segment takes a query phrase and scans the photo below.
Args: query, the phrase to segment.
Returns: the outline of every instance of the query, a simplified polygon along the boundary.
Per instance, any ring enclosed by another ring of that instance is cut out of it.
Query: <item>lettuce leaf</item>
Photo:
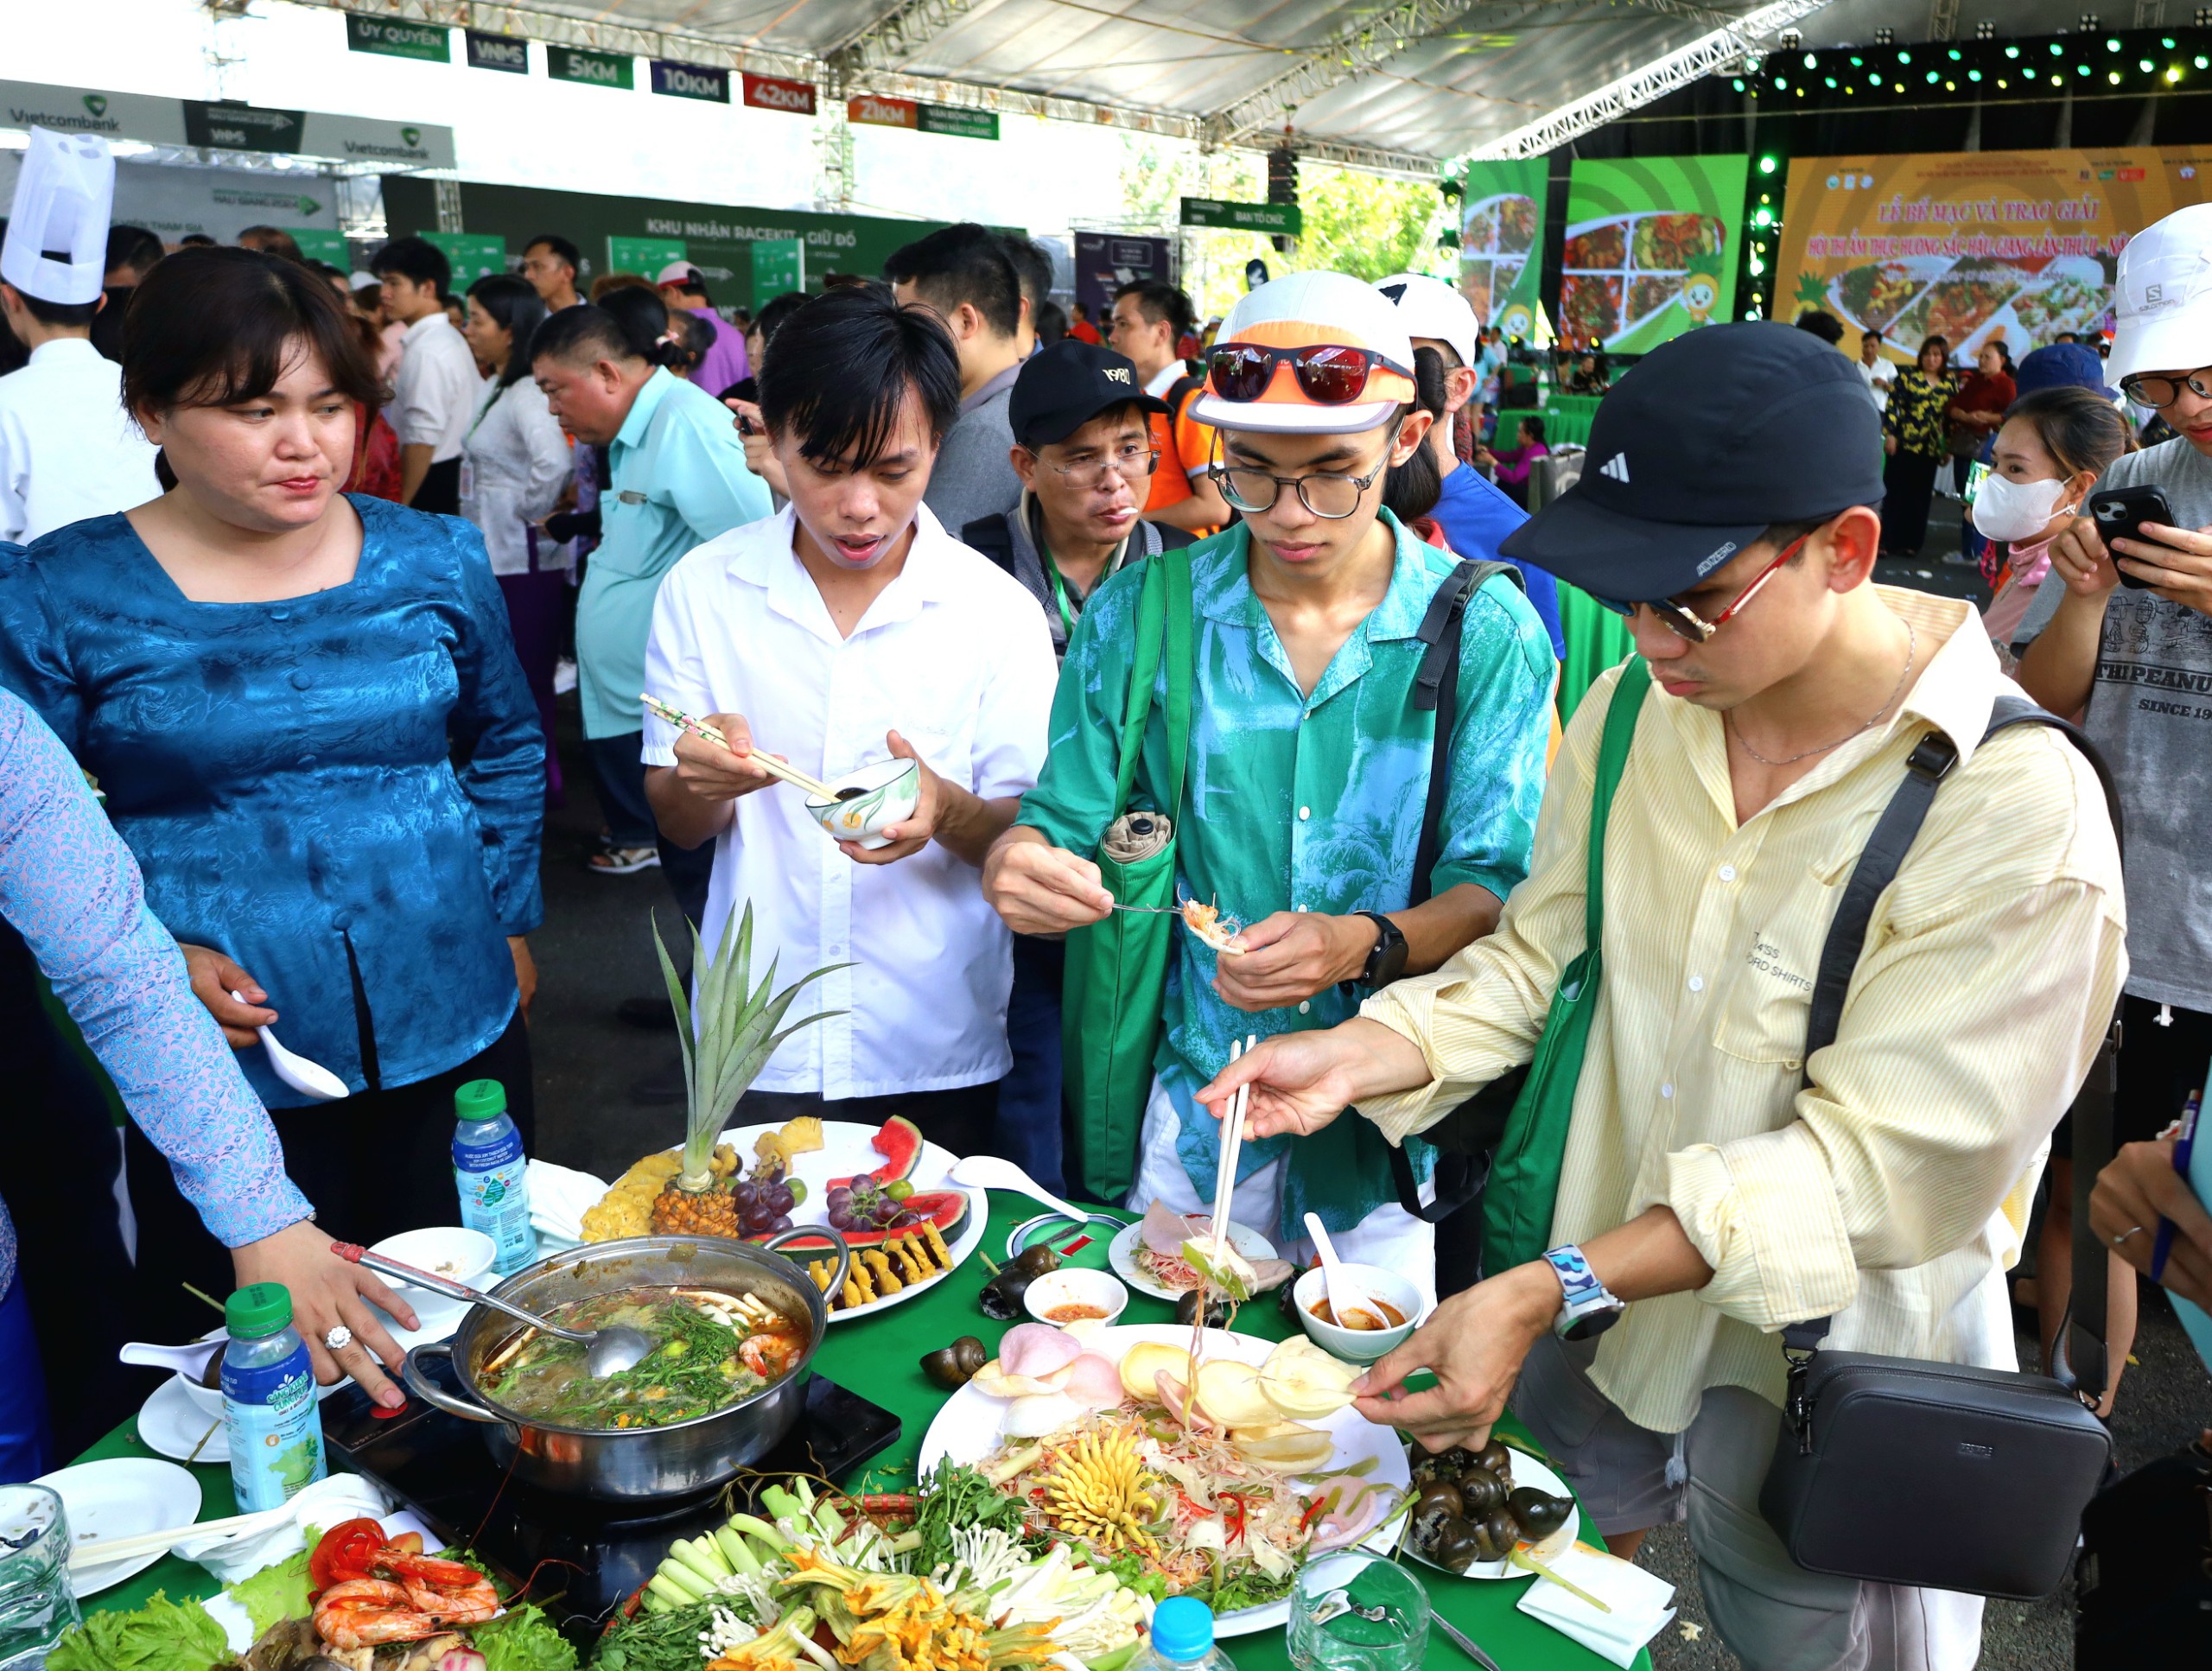
[[[472,1643],[486,1658],[486,1671],[577,1671],[577,1651],[560,1635],[537,1605],[525,1604],[470,1630]]]
[[[109,1611],[88,1613],[82,1625],[65,1635],[46,1657],[49,1671],[204,1671],[231,1657],[224,1630],[195,1599],[173,1604],[157,1591],[141,1609],[128,1612]]]
[[[226,1593],[247,1612],[257,1639],[280,1621],[306,1617],[309,1608],[309,1550],[304,1547],[289,1557],[232,1584]]]

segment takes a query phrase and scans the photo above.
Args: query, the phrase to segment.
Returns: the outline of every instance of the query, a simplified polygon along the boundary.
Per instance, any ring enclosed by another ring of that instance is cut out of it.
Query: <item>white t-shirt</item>
[[[691,715],[744,714],[758,745],[827,782],[890,754],[885,734],[894,727],[938,773],[988,799],[1033,788],[1046,750],[1057,666],[1041,611],[1020,584],[950,536],[925,505],[902,572],[874,601],[849,637],[841,638],[814,581],[793,552],[794,512],[737,528],[693,550],[671,569],[658,592],[646,655],[645,689]],[[778,988],[828,963],[855,963],[808,986],[785,1024],[817,1009],[847,1012],[798,1032],[772,1057],[756,1088],[842,1098],[974,1085],[1001,1078],[1011,1064],[1004,1025],[1012,975],[1010,932],[980,893],[980,872],[937,843],[888,867],[856,865],[824,834],[796,788],[776,783],[737,800],[732,825],[716,839],[702,943],[715,948],[729,911],[750,900],[754,918],[753,978],[779,956]],[[673,766],[674,727],[647,713],[641,757],[648,766]]]
[[[154,467],[155,449],[122,405],[121,369],[81,337],[52,339],[32,351],[28,365],[0,379],[0,540],[26,543],[75,521],[126,510],[161,495]]]
[[[442,311],[416,321],[407,328],[389,417],[402,445],[431,446],[433,464],[457,458],[478,405],[484,382],[467,344]]]

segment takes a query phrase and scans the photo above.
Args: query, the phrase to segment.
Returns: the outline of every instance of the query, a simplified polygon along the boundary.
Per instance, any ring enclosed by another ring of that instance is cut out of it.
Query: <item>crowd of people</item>
[[[42,169],[95,177],[104,147],[35,133],[0,257],[0,309],[29,363],[0,381],[0,974],[20,1014],[43,973],[130,1115],[118,1148],[105,1105],[58,1032],[22,1068],[38,1113],[0,1153],[0,1479],[32,1474],[101,1418],[114,1330],[75,1299],[89,1271],[130,1298],[122,1324],[149,1340],[202,1326],[179,1280],[284,1281],[320,1371],[400,1404],[386,1329],[412,1314],[327,1244],[450,1219],[451,1094],[493,1077],[536,1146],[529,1025],[554,740],[568,658],[605,831],[594,869],[658,868],[705,944],[747,908],[827,1014],[782,1045],[731,1114],[736,1121],[896,1115],[953,1152],[1015,1159],[1048,1189],[1203,1213],[1216,1197],[1221,1115],[1248,1085],[1234,1216],[1309,1258],[1313,1214],[1339,1250],[1408,1275],[1429,1320],[1367,1373],[1359,1407],[1438,1447],[1481,1441],[1510,1400],[1586,1505],[1595,1532],[1631,1556],[1654,1526],[1686,1518],[1709,1611],[1752,1668],[1973,1665],[1979,1597],[1811,1573],[1761,1516],[1789,1368],[1777,1331],[1832,1318],[1829,1342],[1894,1356],[2015,1367],[2008,1277],[2059,1132],[2119,1008],[2120,1157],[2089,1217],[2112,1251],[2116,1361],[2139,1265],[2164,1214],[2181,1226],[2165,1280],[2212,1300],[2212,1225],[2172,1185],[2168,1128],[2212,1059],[2212,859],[2197,819],[2202,708],[2138,699],[2178,671],[2212,681],[2212,283],[2177,300],[2139,276],[2212,269],[2212,208],[2184,210],[2128,245],[2109,373],[2176,438],[2139,451],[2118,409],[2074,376],[1957,382],[1936,342],[1871,400],[1870,364],[1780,323],[1717,324],[1659,348],[1606,389],[1589,435],[1592,468],[1529,516],[1511,489],[1545,446],[1495,337],[1450,284],[1299,272],[1241,297],[1198,357],[1194,312],[1171,284],[1125,284],[1097,321],[1052,304],[1039,245],[975,225],[933,232],[878,277],[721,313],[688,263],[581,289],[585,264],[557,234],[454,295],[428,240],[393,238],[370,278],[317,271],[296,250],[194,247],[107,232],[106,202],[38,194]],[[1993,473],[1976,503],[2021,594],[1996,640],[1971,604],[1875,584],[1957,422]],[[1956,753],[1892,885],[1874,903],[1833,1041],[1807,1050],[1809,1002],[1835,904],[1868,831],[1932,733]],[[1548,1192],[1470,1200],[1457,1149],[1467,1109],[1541,1058],[1559,1113]],[[875,846],[825,839],[778,759],[830,783],[893,759],[916,766],[918,798]],[[1605,675],[1561,731],[1560,588],[1618,612],[1637,654]],[[2093,763],[2066,738],[2024,726],[1984,738],[2013,670],[2111,763],[2128,839],[2120,848]],[[2096,486],[2157,485],[2177,521],[2107,544],[2082,511]],[[259,1028],[345,1082],[344,1102],[314,1103],[270,1071]],[[2036,1295],[2054,1329],[2067,1262],[2063,1188],[2044,1221]],[[1500,1258],[1501,1203],[1533,1220],[1527,1252]],[[1218,913],[1203,937],[1138,902]],[[1156,919],[1169,937],[1152,964],[1122,955]]]

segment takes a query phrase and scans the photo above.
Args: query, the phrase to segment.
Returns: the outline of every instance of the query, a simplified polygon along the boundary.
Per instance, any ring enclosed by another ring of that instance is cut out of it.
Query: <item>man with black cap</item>
[[[1185,531],[1141,520],[1141,506],[1160,455],[1153,445],[1146,415],[1168,411],[1165,403],[1142,391],[1129,359],[1110,349],[1070,337],[1038,352],[1024,363],[1011,391],[1007,418],[1015,440],[1009,458],[1022,492],[1014,510],[965,524],[961,538],[1022,582],[1043,607],[1060,658],[1086,600],[1107,577],[1157,551],[1190,545],[1195,537]]]
[[[2003,1271],[2018,1255],[2049,1138],[2103,1039],[2125,969],[2126,916],[2114,836],[2090,765],[2048,728],[2018,726],[1981,741],[2005,681],[1971,605],[1868,583],[1879,540],[1877,419],[1853,365],[1810,335],[1776,323],[1732,323],[1662,346],[1625,375],[1598,410],[1581,482],[1511,536],[1505,546],[1627,613],[1639,655],[1599,681],[1570,725],[1547,791],[1532,868],[1497,929],[1433,975],[1398,982],[1338,1029],[1266,1039],[1198,1093],[1217,1112],[1236,1083],[1255,1083],[1248,1134],[1316,1131],[1351,1105],[1394,1142],[1431,1128],[1468,1094],[1532,1057],[1564,967],[1584,950],[1593,785],[1611,703],[1639,702],[1604,838],[1603,993],[1590,1019],[1543,1253],[1451,1298],[1357,1388],[1361,1409],[1438,1447],[1482,1440],[1508,1401],[1568,1476],[1616,1553],[1630,1554],[1649,1527],[1686,1517],[1709,1611],[1746,1668],[1969,1668],[1979,1655],[1980,1598],[1820,1575],[1796,1566],[1758,1509],[1786,1388],[1782,1327],[1830,1317],[1829,1347],[2013,1369]],[[1905,778],[1907,757],[1935,730],[1957,748],[1925,823],[1875,905],[1834,1041],[1805,1058],[1810,997],[1827,927],[1874,820]],[[1426,1365],[1438,1385],[1408,1395],[1402,1382]]]

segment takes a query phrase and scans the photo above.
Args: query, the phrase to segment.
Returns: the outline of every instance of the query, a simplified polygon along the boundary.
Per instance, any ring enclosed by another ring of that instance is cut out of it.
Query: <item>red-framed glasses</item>
[[[1802,550],[1811,536],[1809,532],[1789,543],[1757,575],[1738,596],[1708,622],[1686,606],[1668,599],[1634,603],[1604,598],[1596,599],[1604,607],[1626,618],[1632,618],[1638,607],[1650,607],[1656,619],[1681,639],[1696,645],[1708,641],[1721,626],[1742,611],[1775,574]]]
[[[1243,343],[1218,344],[1209,355],[1208,375],[1211,389],[1224,400],[1249,403],[1262,399],[1279,363],[1288,362],[1306,399],[1323,405],[1349,404],[1360,397],[1375,367],[1395,371],[1412,380],[1411,370],[1384,356],[1363,349],[1326,344],[1281,347]]]

